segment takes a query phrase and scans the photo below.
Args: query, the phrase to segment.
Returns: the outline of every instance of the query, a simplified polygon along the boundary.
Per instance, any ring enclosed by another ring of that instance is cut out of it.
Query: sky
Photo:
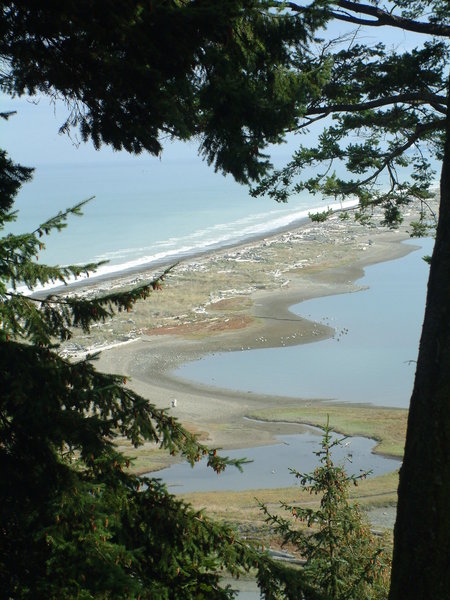
[[[117,163],[145,161],[146,163],[161,160],[146,153],[139,156],[131,155],[124,151],[117,152],[108,147],[103,147],[97,152],[91,142],[76,144],[76,130],[73,131],[74,141],[66,134],[58,134],[59,127],[64,123],[67,110],[63,102],[53,103],[46,97],[31,100],[27,97],[13,98],[0,93],[0,111],[18,111],[16,115],[7,122],[0,118],[0,147],[7,150],[12,159],[22,164],[36,167],[53,164]],[[365,43],[372,44],[382,41],[387,45],[401,49],[410,48],[422,44],[424,37],[397,29],[366,28],[359,31],[359,39]],[[166,143],[162,158],[165,161],[193,160],[197,155],[197,146],[195,142],[188,143],[176,141]],[[299,139],[291,136],[286,143],[278,147],[272,147],[270,151],[274,158],[289,158],[296,148]],[[325,36],[337,37],[354,30],[354,26],[343,23],[333,22]]]
[[[77,143],[76,130],[72,131],[73,140],[66,134],[60,134],[58,130],[64,122],[67,112],[63,103],[54,104],[47,98],[43,96],[32,100],[28,97],[14,98],[1,94],[0,99],[0,112],[17,111],[8,121],[0,120],[0,136],[2,147],[7,149],[9,154],[13,159],[26,165],[35,166],[54,164],[105,162],[118,162],[142,160],[160,160],[147,154],[136,157],[124,151],[117,152],[106,146],[97,151],[90,142],[86,143]],[[167,144],[167,153],[173,159],[181,159],[196,150],[191,144],[183,144],[178,142]]]

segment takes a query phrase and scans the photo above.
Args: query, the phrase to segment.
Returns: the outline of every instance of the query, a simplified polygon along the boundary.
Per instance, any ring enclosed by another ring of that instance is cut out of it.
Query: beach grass
[[[127,440],[121,438],[116,445],[117,449],[125,455],[130,461],[129,471],[137,475],[152,472],[156,472],[161,469],[168,467],[175,462],[166,450],[160,449],[155,443],[146,443],[136,448]]]
[[[293,486],[288,488],[265,489],[241,491],[201,492],[183,494],[183,499],[193,506],[196,510],[203,510],[209,517],[237,528],[241,535],[273,544],[274,542],[269,528],[265,522],[259,503],[263,503],[268,506],[272,514],[287,515],[280,503],[305,507],[315,509],[319,508],[320,498],[315,496],[295,485],[295,480],[293,476]],[[397,500],[398,472],[392,472],[374,478],[370,478],[360,481],[357,486],[352,486],[350,490],[350,500],[356,502],[364,512],[374,508],[395,506]]]
[[[270,422],[289,422],[324,427],[329,419],[330,426],[336,432],[349,436],[364,436],[378,441],[374,452],[388,456],[401,458],[403,455],[408,411],[406,409],[348,405],[309,401],[295,407],[273,408],[258,410],[248,414],[249,418]]]

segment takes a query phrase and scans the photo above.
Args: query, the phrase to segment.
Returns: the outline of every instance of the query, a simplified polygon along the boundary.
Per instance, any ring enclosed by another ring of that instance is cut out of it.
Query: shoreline
[[[350,293],[358,289],[353,282],[337,285],[320,282],[302,290],[298,288],[282,295],[271,292],[255,294],[260,303],[258,318],[263,313],[272,315],[270,319],[252,323],[243,329],[225,331],[199,338],[155,333],[143,336],[133,344],[117,346],[101,353],[98,362],[100,370],[124,373],[135,391],[148,398],[159,408],[168,408],[187,428],[199,433],[207,444],[228,450],[276,443],[275,436],[285,433],[296,433],[303,430],[308,421],[300,421],[288,423],[262,419],[250,421],[249,417],[260,411],[269,410],[276,406],[278,410],[293,410],[302,405],[328,407],[332,404],[336,408],[344,405],[325,399],[266,395],[213,387],[182,379],[171,375],[171,371],[184,362],[217,352],[268,347],[281,347],[282,343],[295,345],[299,343],[298,338],[290,337],[297,326],[303,343],[310,343],[331,337],[335,331],[327,326],[309,321],[290,313],[289,306],[307,299],[340,293]],[[367,256],[367,264],[399,258],[411,250],[395,239],[396,248],[381,256]],[[371,404],[351,404],[351,410],[356,411],[361,408],[376,410]],[[355,267],[351,267],[342,274],[356,274]],[[390,408],[390,412],[407,413],[404,409]],[[177,400],[177,408],[169,408],[173,399]],[[394,457],[399,457],[395,453],[379,452]],[[327,276],[320,272],[320,280]],[[358,268],[357,277],[362,274]]]
[[[210,254],[198,261],[189,261],[180,273],[174,274],[155,303],[159,319],[153,319],[152,297],[145,303],[147,310],[137,308],[131,319],[137,333],[134,339],[115,341],[122,344],[101,352],[98,363],[100,370],[127,375],[133,388],[160,408],[166,408],[189,429],[198,433],[207,444],[225,449],[242,448],[273,443],[276,434],[300,431],[301,422],[289,424],[265,421],[253,423],[243,418],[268,409],[291,410],[304,403],[327,407],[327,400],[245,393],[205,386],[174,377],[169,372],[180,364],[209,353],[314,342],[332,336],[333,330],[329,327],[308,321],[290,312],[289,306],[311,298],[355,291],[361,288],[354,282],[363,275],[365,266],[399,258],[415,248],[401,243],[409,238],[405,230],[394,232],[379,228],[373,229],[351,223],[349,228],[342,228],[335,216],[334,223],[316,224],[264,238],[256,243],[240,245],[232,251],[224,250]],[[205,278],[208,295],[198,307],[198,295],[181,299],[183,314],[177,313],[181,306],[174,301],[174,295],[181,294],[186,284],[195,285],[197,278]],[[237,268],[247,264],[245,285],[223,290],[222,267],[234,260],[231,271],[242,284]],[[261,261],[272,268],[275,262],[281,273],[269,282],[258,285]],[[160,309],[166,299],[173,313],[161,314]],[[299,264],[297,253],[289,250],[305,250],[300,255],[307,264]],[[262,253],[274,247],[278,250],[269,258]],[[352,410],[373,408],[363,405],[352,405]],[[291,259],[285,263],[277,261],[286,258],[287,252]],[[169,408],[175,398],[178,406]],[[335,256],[330,256],[329,249],[335,250]],[[312,230],[314,239],[308,240]]]
[[[123,267],[115,272],[96,275],[95,273],[88,278],[71,281],[67,286],[59,285],[49,290],[53,293],[59,294],[85,288],[94,288],[99,285],[116,282],[121,280],[125,281],[131,277],[139,276],[145,273],[152,273],[163,270],[168,267],[204,258],[216,253],[237,248],[244,247],[250,244],[256,243],[269,237],[276,236],[285,232],[302,227],[309,222],[309,217],[302,217],[288,225],[281,226],[272,230],[262,233],[256,233],[237,241],[232,241],[219,245],[212,244],[202,250],[185,251],[170,257],[163,258],[139,265],[128,267]],[[36,293],[36,297],[47,292],[48,291],[44,290]]]
[[[162,294],[165,298],[159,303],[155,293],[147,302],[156,305],[157,310],[167,299],[167,293],[173,281],[201,276],[206,272],[212,273],[210,300],[204,304],[211,305],[224,300],[242,297],[258,297],[280,291],[286,299],[290,294],[293,300],[281,302],[285,318],[300,318],[289,311],[289,306],[312,298],[360,290],[354,282],[363,277],[366,266],[402,257],[415,248],[392,249],[396,243],[411,239],[405,229],[389,230],[377,226],[373,229],[353,223],[348,224],[351,230],[347,240],[335,239],[331,245],[349,244],[348,239],[353,240],[353,247],[341,249],[342,257],[335,259],[328,265],[323,263],[323,253],[311,258],[311,242],[306,250],[306,257],[297,262],[291,260],[276,270],[271,281],[258,282],[261,272],[255,273],[256,277],[248,286],[225,290],[217,290],[217,296],[213,298],[215,288],[219,288],[221,282],[214,281],[214,271],[220,262],[229,262],[233,268],[238,262],[259,262],[259,258],[241,258],[240,255],[255,254],[264,246],[270,247],[279,245],[285,249],[298,241],[297,237],[314,231],[321,235],[328,230],[333,219],[335,225],[337,217],[333,216],[326,223],[312,224],[308,219],[300,221],[295,228],[285,227],[265,235],[210,251],[201,252],[174,264],[174,270],[166,276]],[[53,290],[52,293],[88,298],[115,290],[130,288],[156,278],[172,261],[165,262],[149,268],[138,267],[115,274],[76,282],[68,287],[63,286]],[[132,328],[117,332],[115,341],[105,334],[104,323],[95,327],[104,329],[99,336],[90,336],[106,339],[101,345],[92,344],[87,336],[76,334],[73,339],[82,342],[79,353],[70,348],[70,344],[63,344],[62,354],[76,358],[94,352],[106,350],[136,340],[136,331]],[[183,334],[179,326],[201,321],[194,315],[174,315],[153,319],[144,332],[142,328],[137,332],[139,337],[170,333],[162,321],[170,319],[174,320],[173,327],[175,335]],[[283,277],[285,273],[294,278],[313,269],[325,270],[329,267],[334,269],[334,275],[316,283],[318,290],[305,290],[300,296],[291,286],[297,282]],[[138,305],[131,313],[141,318],[145,312]],[[205,311],[204,307],[189,306],[188,310],[200,313]],[[259,315],[250,310],[252,318],[273,318],[269,315]],[[109,321],[117,326],[119,314]],[[371,237],[376,238],[381,245],[374,246]],[[279,297],[271,303],[275,306],[281,303]],[[193,332],[187,331],[187,337],[191,336]],[[250,266],[248,275],[253,276]],[[313,234],[312,242],[317,240]],[[282,276],[279,281],[273,279]],[[338,231],[339,238],[343,231]],[[133,324],[131,318],[127,321]]]
[[[93,273],[91,277],[71,281],[67,286],[58,285],[48,290],[57,294],[85,288],[95,287],[102,284],[114,282],[118,280],[125,280],[131,277],[145,273],[163,270],[175,264],[198,260],[213,254],[242,247],[304,227],[309,224],[311,219],[307,216],[295,217],[291,222],[268,229],[261,232],[254,232],[246,235],[240,239],[223,242],[210,243],[202,249],[190,249],[173,255],[136,265],[125,267],[121,266],[117,271],[97,275]],[[342,208],[332,208],[333,214],[353,211],[357,209],[357,205],[352,201],[343,202]],[[330,203],[327,207],[317,208],[312,208],[309,212],[330,210]],[[39,297],[48,291],[42,290],[32,295]]]

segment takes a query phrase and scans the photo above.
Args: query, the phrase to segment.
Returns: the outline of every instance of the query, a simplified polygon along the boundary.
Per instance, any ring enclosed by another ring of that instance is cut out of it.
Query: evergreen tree
[[[1,380],[0,435],[0,586],[2,598],[208,598],[229,598],[232,591],[221,588],[219,570],[226,569],[235,575],[254,564],[255,553],[235,540],[234,531],[216,525],[167,492],[157,479],[136,477],[128,472],[129,461],[117,450],[114,441],[121,434],[136,446],[150,440],[169,452],[181,454],[192,464],[204,457],[217,473],[230,463],[240,467],[242,461],[230,461],[202,445],[172,417],[132,391],[123,376],[102,374],[95,370],[92,356],[72,363],[58,355],[58,343],[70,338],[74,326],[87,330],[117,310],[127,310],[159,288],[165,275],[126,292],[112,293],[87,301],[56,294],[38,298],[21,290],[50,282],[66,282],[68,278],[95,270],[96,265],[53,267],[37,262],[39,253],[45,248],[45,236],[64,227],[69,214],[80,214],[84,202],[39,225],[34,232],[18,235],[4,234],[0,241],[0,366]],[[12,203],[22,183],[31,178],[31,170],[13,163],[3,151],[1,159],[0,229],[16,218]]]
[[[203,457],[217,473],[233,462],[205,447],[170,416],[129,389],[123,376],[97,373],[92,357],[70,363],[58,354],[58,343],[70,338],[73,326],[87,330],[119,310],[127,310],[158,288],[165,275],[126,292],[109,294],[88,301],[62,295],[36,296],[22,291],[90,272],[99,265],[55,267],[37,262],[47,235],[66,226],[67,216],[81,213],[84,202],[58,214],[27,234],[5,234],[5,226],[16,218],[12,205],[21,185],[31,178],[32,170],[13,163],[3,150],[0,154],[0,281],[0,370],[2,383],[0,413],[0,587],[4,598],[226,598],[233,592],[220,586],[220,571],[226,569],[234,575],[264,560],[237,540],[232,530],[215,525],[167,492],[158,480],[135,477],[127,471],[127,459],[118,452],[113,441],[120,434],[136,445],[151,440],[171,453],[181,453],[191,464]],[[280,141],[283,130],[292,123],[306,79],[289,71],[289,44],[297,38],[308,38],[308,30],[294,20],[265,11],[266,3],[254,0],[207,1],[157,0],[151,2],[73,1],[34,3],[19,0],[3,2],[0,8],[0,90],[10,95],[41,94],[66,102],[70,112],[60,131],[78,127],[83,139],[136,153],[147,151],[156,155],[162,151],[162,138],[199,139],[201,153],[216,169],[232,173],[240,182],[259,176],[270,163],[260,152],[268,143]]]
[[[325,598],[332,600],[382,600],[387,598],[390,567],[390,563],[385,550],[377,542],[364,521],[358,506],[349,502],[349,488],[368,474],[348,475],[344,467],[333,463],[332,450],[343,442],[345,438],[332,440],[331,431],[327,423],[321,442],[321,449],[315,453],[319,459],[319,464],[312,473],[304,474],[292,469],[293,474],[311,495],[320,497],[319,509],[304,508],[296,504],[281,503],[281,507],[290,514],[286,517],[271,513],[265,504],[260,505],[266,516],[266,522],[270,524],[285,544],[291,544],[306,561],[301,569],[302,579]],[[301,598],[305,592],[298,585],[298,574],[286,569],[278,575],[278,586],[281,592],[280,598],[292,599]],[[272,591],[275,584],[271,581]]]

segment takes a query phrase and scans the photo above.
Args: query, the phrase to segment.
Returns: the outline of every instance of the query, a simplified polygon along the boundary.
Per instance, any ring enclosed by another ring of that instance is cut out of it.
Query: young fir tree
[[[35,297],[22,291],[52,282],[61,282],[95,270],[96,265],[53,267],[37,261],[48,235],[65,227],[68,215],[80,214],[84,202],[37,226],[34,232],[17,235],[3,232],[16,215],[12,210],[14,198],[23,183],[30,179],[33,171],[13,163],[3,151],[0,155],[0,273],[0,362],[1,384],[0,423],[0,583],[1,598],[153,598],[228,598],[232,591],[220,587],[220,571],[225,569],[235,575],[251,566],[257,558],[254,552],[236,540],[232,530],[216,525],[167,492],[159,480],[137,477],[128,472],[128,460],[117,450],[114,441],[119,435],[128,438],[135,446],[151,440],[169,452],[183,455],[191,464],[203,457],[217,473],[233,462],[202,445],[173,418],[131,390],[123,376],[98,373],[90,357],[71,362],[58,355],[58,342],[69,339],[74,326],[85,330],[108,317],[115,311],[127,310],[160,287],[163,276],[125,292],[115,292],[88,301],[60,294]]]
[[[310,494],[320,497],[320,507],[316,509],[281,503],[282,508],[290,514],[288,518],[271,513],[266,505],[260,504],[267,521],[282,538],[284,544],[292,544],[306,561],[301,570],[302,578],[326,600],[382,600],[387,598],[390,569],[390,562],[385,551],[371,533],[368,525],[364,521],[358,506],[349,500],[349,487],[368,474],[348,475],[343,466],[335,464],[332,457],[332,449],[341,444],[343,439],[332,439],[331,430],[327,423],[321,442],[321,449],[315,453],[319,458],[319,466],[311,473],[305,474],[292,470],[294,475]],[[274,579],[278,578],[279,598],[293,599],[313,597],[299,588],[297,572],[292,568],[274,574]],[[275,587],[273,580],[270,587]]]

